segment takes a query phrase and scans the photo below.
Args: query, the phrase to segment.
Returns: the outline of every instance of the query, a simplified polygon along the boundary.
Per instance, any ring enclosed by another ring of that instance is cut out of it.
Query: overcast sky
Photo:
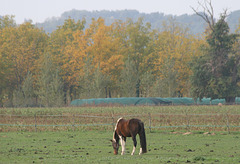
[[[198,2],[202,2],[205,0],[0,0],[0,15],[15,15],[15,19],[18,24],[23,23],[25,19],[31,19],[34,23],[39,22],[43,22],[45,19],[53,17],[60,17],[63,12],[68,11],[73,9],[93,11],[98,10],[114,10],[135,9],[141,12],[147,13],[158,12],[166,14],[180,15],[185,14],[193,14],[191,6],[195,8],[200,10]],[[215,17],[218,17],[221,12],[225,9],[228,9],[229,12],[240,10],[240,0],[212,0],[212,4],[214,8],[215,13]]]

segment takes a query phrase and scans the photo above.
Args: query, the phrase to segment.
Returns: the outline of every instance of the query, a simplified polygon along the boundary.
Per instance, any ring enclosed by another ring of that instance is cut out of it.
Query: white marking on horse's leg
[[[131,155],[134,155],[136,147],[134,145],[133,148]]]
[[[121,140],[122,150],[121,155],[124,155],[125,153],[125,142],[122,138],[121,136]]]
[[[140,155],[142,154],[142,148],[140,148],[139,156]]]

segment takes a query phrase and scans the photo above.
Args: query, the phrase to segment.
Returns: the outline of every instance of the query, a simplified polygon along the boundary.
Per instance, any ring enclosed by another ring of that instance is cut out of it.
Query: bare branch
[[[213,30],[213,27],[215,23],[214,18],[214,10],[212,5],[211,0],[207,1],[209,0],[205,0],[204,3],[205,4],[203,4],[199,2],[198,1],[199,6],[203,9],[203,12],[199,12],[195,9],[192,7],[191,7],[195,13],[197,15],[201,17],[208,25],[211,30]]]
[[[206,6],[206,10],[207,10],[210,17],[211,17],[211,22],[213,26],[215,24],[214,19],[214,12],[213,7],[211,1],[211,0],[209,2],[205,1],[205,4],[208,4],[204,6]],[[210,9],[208,7],[209,5]]]

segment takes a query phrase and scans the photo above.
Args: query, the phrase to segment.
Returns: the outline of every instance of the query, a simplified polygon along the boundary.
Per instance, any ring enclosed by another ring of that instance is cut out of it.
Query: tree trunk
[[[105,98],[108,98],[107,86],[106,88],[105,86]]]
[[[109,91],[109,98],[111,98],[111,92],[110,87],[108,93]]]
[[[140,80],[138,78],[136,85],[136,97],[140,97]]]
[[[226,97],[225,100],[227,105],[230,105],[235,104],[235,97]]]
[[[71,91],[69,87],[67,90],[66,97],[66,102],[68,106],[71,102]]]

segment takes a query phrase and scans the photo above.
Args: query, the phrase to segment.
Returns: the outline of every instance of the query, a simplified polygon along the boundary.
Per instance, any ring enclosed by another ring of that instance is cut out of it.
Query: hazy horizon
[[[104,0],[90,0],[86,1],[80,0],[67,0],[69,1],[61,0],[20,0],[4,0],[0,6],[0,16],[9,15],[14,15],[15,17],[16,23],[20,24],[29,19],[33,21],[33,23],[39,23],[43,22],[47,19],[54,17],[60,17],[62,13],[75,9],[76,10],[98,11],[105,10],[113,11],[120,10],[136,10],[142,13],[150,13],[157,12],[166,14],[177,15],[190,14],[194,14],[193,9],[192,11],[191,6],[200,11],[203,9],[199,6],[198,2],[203,2],[203,0],[148,0],[149,1],[141,0]],[[214,8],[215,17],[219,17],[219,14],[227,9],[229,13],[240,9],[240,0],[212,0],[212,4]]]

